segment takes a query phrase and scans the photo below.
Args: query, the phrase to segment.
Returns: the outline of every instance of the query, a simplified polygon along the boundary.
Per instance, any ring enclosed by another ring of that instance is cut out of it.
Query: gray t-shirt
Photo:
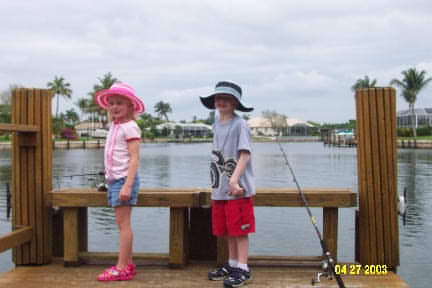
[[[213,139],[212,160],[210,169],[212,189],[211,199],[216,200],[226,200],[249,197],[256,194],[255,182],[252,163],[251,134],[246,122],[238,116],[234,115],[232,120],[222,124],[217,118],[213,127],[214,136]],[[246,150],[250,152],[250,157],[244,172],[240,177],[239,182],[240,186],[245,189],[245,194],[235,197],[227,194],[231,191],[229,180],[235,170],[240,154],[240,150]]]

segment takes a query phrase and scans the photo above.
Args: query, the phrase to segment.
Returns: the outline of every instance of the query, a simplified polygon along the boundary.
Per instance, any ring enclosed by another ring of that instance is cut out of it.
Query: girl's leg
[[[120,249],[118,261],[117,266],[119,269],[123,269],[127,267],[131,258],[132,246],[132,241],[133,237],[130,223],[131,217],[131,206],[120,206],[115,208],[116,220],[119,228],[120,234]]]
[[[133,262],[132,256],[133,254],[133,233],[131,228],[131,237],[130,244],[131,242],[130,249],[128,263],[128,264],[132,264]],[[130,206],[130,218],[128,219],[131,219],[132,213],[132,206]]]

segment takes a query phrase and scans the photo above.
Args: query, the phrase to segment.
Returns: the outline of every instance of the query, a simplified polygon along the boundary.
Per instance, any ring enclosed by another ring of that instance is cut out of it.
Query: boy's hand
[[[240,186],[238,182],[236,182],[230,181],[231,191],[227,193],[229,194],[227,195],[236,196],[240,196],[244,194],[245,190]]]
[[[128,187],[125,185],[124,184],[121,190],[119,195],[119,199],[122,201],[128,201],[130,199],[131,191],[131,187]]]

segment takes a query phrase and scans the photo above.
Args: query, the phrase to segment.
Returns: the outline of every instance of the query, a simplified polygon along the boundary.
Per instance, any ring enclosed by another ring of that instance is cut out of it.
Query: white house
[[[400,128],[411,128],[413,123],[414,124],[416,128],[424,126],[432,126],[432,108],[416,108],[412,114],[410,110],[406,110],[398,111],[397,114],[397,127]]]
[[[270,120],[264,117],[253,117],[248,120],[248,125],[251,130],[252,135],[257,136],[277,136],[277,132],[272,126]],[[293,118],[287,118],[286,120],[287,124],[286,129],[286,134],[292,136],[296,136],[300,135],[303,136],[308,134],[308,129],[314,126],[305,121]]]
[[[167,123],[163,123],[156,126],[156,129],[161,132],[164,128],[169,130],[169,135],[174,137],[175,133],[174,132],[177,126],[181,127],[183,136],[185,137],[189,137],[193,136],[198,137],[206,137],[212,135],[212,126],[201,123],[190,123],[170,122],[165,122]]]
[[[95,135],[96,130],[104,130],[103,128],[103,124],[100,122],[95,122],[85,121],[75,125],[75,129],[78,135],[78,136],[82,137],[83,136],[90,136],[95,137]],[[96,134],[101,135],[100,131],[97,133]]]

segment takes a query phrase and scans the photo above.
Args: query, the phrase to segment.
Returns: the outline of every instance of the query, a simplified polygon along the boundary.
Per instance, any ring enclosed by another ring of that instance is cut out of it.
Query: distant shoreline
[[[74,140],[68,141],[66,140],[54,141],[54,150],[59,149],[100,149],[104,148],[105,142],[104,138],[99,140]],[[211,143],[213,139],[207,138],[203,139],[195,138],[173,139],[175,138],[156,138],[154,139],[143,139],[141,143],[176,143],[180,144],[207,143]],[[432,140],[412,140],[403,139],[397,141],[398,145],[398,148],[423,149],[432,149]],[[320,137],[285,137],[278,140],[281,142],[292,142],[297,143],[318,142],[322,142]],[[253,143],[266,143],[275,142],[277,139],[270,137],[253,137]],[[0,150],[11,150],[11,142],[0,142]]]
[[[58,140],[52,143],[54,144],[53,150],[60,149],[100,149],[104,148],[105,143],[105,139],[100,139],[98,140]],[[182,139],[168,138],[157,138],[153,139],[142,139],[142,143],[176,143],[180,144],[184,143],[186,144],[193,143],[211,143],[213,139],[209,138],[186,138]],[[320,141],[319,137],[286,137],[279,140],[282,142],[318,142]],[[275,142],[275,139],[270,137],[254,137],[252,142],[258,143]],[[0,150],[11,150],[11,142],[0,142]]]

